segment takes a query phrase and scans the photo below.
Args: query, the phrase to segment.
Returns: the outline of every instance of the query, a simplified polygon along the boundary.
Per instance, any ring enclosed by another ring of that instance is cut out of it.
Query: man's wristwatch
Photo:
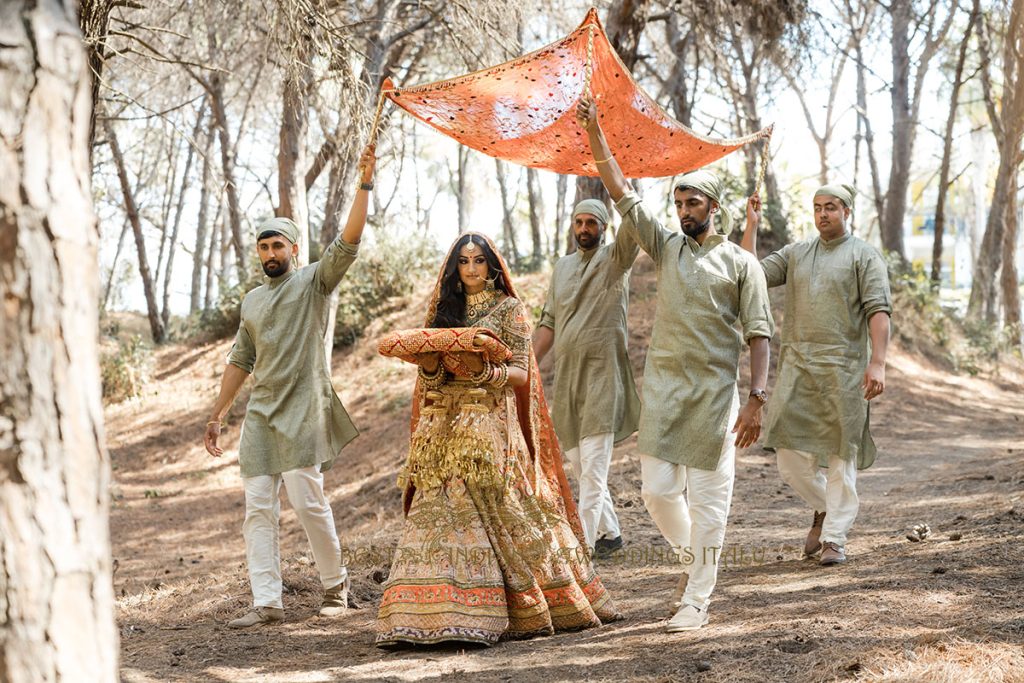
[[[758,390],[753,390],[749,393],[749,397],[755,398],[763,405],[767,403],[768,397],[766,391],[762,389],[756,389]]]

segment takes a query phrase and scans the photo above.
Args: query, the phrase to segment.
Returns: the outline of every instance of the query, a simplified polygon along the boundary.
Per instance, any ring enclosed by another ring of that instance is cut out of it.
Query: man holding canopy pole
[[[814,221],[820,236],[787,245],[760,261],[769,287],[786,286],[785,312],[775,396],[766,419],[764,444],[776,448],[780,475],[815,512],[805,543],[805,555],[812,556],[821,551],[820,564],[826,566],[846,562],[846,539],[858,512],[859,501],[856,489],[857,470],[871,466],[877,452],[869,431],[869,402],[884,391],[886,353],[892,304],[885,261],[875,248],[851,234],[848,224],[854,204],[855,188],[839,184],[822,186],[813,197]],[[753,197],[748,208],[748,221],[756,224],[743,235],[742,247],[756,255],[756,230],[760,203]]]
[[[266,277],[263,284],[247,293],[242,301],[239,330],[227,359],[219,393],[206,426],[204,441],[207,451],[216,458],[224,453],[218,442],[224,418],[249,374],[254,378],[239,445],[239,460],[246,505],[243,533],[254,606],[248,613],[227,623],[233,629],[281,622],[284,618],[279,544],[280,490],[282,483],[310,544],[325,593],[318,615],[328,617],[339,616],[347,609],[348,575],[342,561],[332,508],[323,491],[323,472],[358,433],[333,388],[323,341],[331,295],[355,260],[366,221],[376,158],[372,142],[364,149],[360,162],[360,184],[343,231],[325,250],[319,261],[298,269],[294,264],[301,229],[289,218],[279,217],[262,221],[255,230],[256,250]]]
[[[552,414],[557,435],[578,483],[578,509],[588,546],[598,558],[607,557],[622,547],[621,531],[607,482],[614,444],[636,432],[640,406],[628,354],[627,323],[630,272],[639,250],[631,231],[619,230],[611,244],[603,244],[609,216],[604,202],[587,198],[574,206],[572,231],[578,247],[574,253],[561,257],[555,265],[543,310],[533,341],[538,362],[554,347],[555,361],[555,390]]]
[[[764,275],[756,260],[716,232],[716,216],[728,227],[728,211],[722,211],[722,182],[712,173],[700,170],[683,176],[672,191],[682,233],[665,228],[632,191],[608,146],[594,103],[584,96],[577,106],[577,121],[587,131],[590,148],[604,184],[623,219],[621,230],[629,230],[657,265],[658,291],[654,325],[646,362],[639,433],[642,474],[642,497],[653,519],[686,568],[677,591],[680,601],[666,628],[670,632],[699,629],[708,622],[708,606],[715,585],[733,487],[736,449],[751,445],[759,437],[773,325]],[[750,396],[741,408],[737,389],[739,354],[744,340],[751,348]]]

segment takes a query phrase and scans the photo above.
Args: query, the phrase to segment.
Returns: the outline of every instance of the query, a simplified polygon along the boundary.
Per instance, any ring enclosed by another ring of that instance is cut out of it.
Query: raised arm
[[[618,202],[630,189],[628,182],[611,152],[598,119],[596,106],[592,100],[581,98],[577,106],[577,121],[582,128],[587,131],[589,144],[603,183],[613,201]]]
[[[373,175],[376,161],[375,146],[371,144],[364,148],[359,163],[360,184],[351,207],[346,224],[340,236],[327,247],[317,265],[317,277],[324,294],[333,291],[356,258],[357,249],[367,220],[369,200],[369,193],[373,187]]]

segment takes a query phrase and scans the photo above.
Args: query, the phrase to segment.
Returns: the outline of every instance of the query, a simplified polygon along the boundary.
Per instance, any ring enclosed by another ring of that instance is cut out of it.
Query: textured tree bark
[[[139,213],[118,141],[110,121],[105,121],[107,140],[116,167],[125,206],[126,215],[132,227],[137,250],[139,273],[142,280],[147,307],[147,315],[154,343],[163,343],[165,336],[165,330],[157,304],[154,280],[149,265]]]
[[[38,3],[26,1],[0,5],[0,207],[0,404],[0,680],[12,683],[44,681],[117,681],[117,634],[114,621],[108,519],[109,464],[104,446],[98,360],[98,234],[91,201],[89,147],[91,104],[89,71],[73,1]]]
[[[880,224],[883,248],[899,255],[902,260],[906,260],[903,236],[903,225],[906,212],[914,125],[910,107],[910,45],[909,30],[912,14],[911,0],[892,0],[890,5],[892,18],[892,60],[893,80],[890,91],[892,115],[893,146],[888,188],[886,192],[884,211]]]
[[[561,230],[566,226],[568,218],[565,203],[568,186],[568,176],[563,174],[559,174],[556,183],[555,224],[554,236],[551,245],[551,252],[550,256],[554,259],[558,257],[561,241]]]
[[[543,258],[543,246],[541,232],[542,197],[540,193],[538,175],[536,169],[527,168],[527,190],[529,206],[529,217],[531,229],[531,236],[533,244],[530,269],[535,270],[540,268]]]
[[[210,78],[209,90],[211,109],[218,134],[224,184],[228,202],[228,215],[232,244],[236,257],[236,266],[239,282],[245,282],[247,278],[247,260],[241,230],[241,212],[234,175],[234,156],[224,103],[223,83],[219,73],[214,73]]]
[[[953,134],[959,103],[959,95],[963,80],[963,72],[968,46],[975,22],[980,11],[979,0],[975,0],[959,51],[956,64],[950,102],[945,131],[943,152],[940,168],[937,203],[935,213],[931,271],[930,277],[933,287],[938,288],[941,281],[942,258],[945,223],[945,207],[948,190],[952,150]]]
[[[1003,264],[1000,276],[1005,324],[1009,342],[1019,349],[1021,345],[1022,335],[1021,326],[1021,301],[1019,291],[1020,279],[1016,261],[1016,246],[1018,242],[1019,224],[1015,173],[1012,179],[1012,185],[1007,194],[1007,201],[1005,211],[1005,224],[1002,247],[1003,253]]]
[[[1004,40],[1003,83],[999,109],[991,91],[988,37],[984,21],[979,26],[980,51],[982,59],[981,72],[986,103],[999,150],[1000,160],[995,180],[992,201],[974,272],[967,314],[969,319],[996,323],[999,311],[999,289],[1003,291],[1004,322],[1020,321],[1019,281],[1015,259],[1015,248],[1017,233],[1017,203],[1016,198],[1018,169],[1022,161],[1021,143],[1024,138],[1024,90],[1018,84],[1024,73],[1024,0],[1013,0]],[[997,287],[997,274],[1002,268],[1001,287]]]
[[[308,105],[309,75],[305,50],[297,58],[297,63],[293,68],[301,73],[288,74],[284,80],[282,96],[282,116],[279,134],[278,163],[278,178],[279,204],[275,215],[291,218],[299,227],[300,241],[297,259],[300,267],[309,263],[309,229],[306,176],[307,172],[306,136],[308,127]]]
[[[200,184],[200,193],[196,232],[195,248],[193,254],[189,314],[194,314],[199,309],[202,290],[202,278],[206,246],[207,220],[209,205],[210,156],[208,153],[203,155],[203,160]],[[209,128],[205,140],[204,149],[209,150],[212,140],[212,128]]]
[[[520,257],[515,235],[514,215],[515,201],[510,201],[510,193],[508,188],[506,163],[496,157],[495,162],[496,174],[503,211],[503,253],[509,263],[518,269],[520,261]]]

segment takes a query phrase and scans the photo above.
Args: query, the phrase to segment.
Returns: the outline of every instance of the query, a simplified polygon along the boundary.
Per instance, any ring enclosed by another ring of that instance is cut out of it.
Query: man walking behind
[[[877,452],[869,430],[869,402],[883,392],[892,303],[885,261],[876,249],[850,233],[849,224],[856,190],[850,185],[825,185],[813,195],[813,212],[819,236],[785,246],[760,261],[769,287],[784,286],[786,294],[778,377],[766,420],[764,445],[775,448],[781,476],[814,511],[814,518],[804,546],[808,556],[821,552],[820,565],[845,563],[847,537],[858,512],[857,471],[871,466]],[[756,234],[760,211],[760,198],[752,197],[748,203],[748,226],[741,245],[756,256]]]
[[[533,339],[538,363],[553,347],[555,356],[555,390],[552,414],[556,432],[579,485],[578,508],[588,547],[601,559],[622,548],[621,530],[607,482],[614,444],[623,440],[637,430],[640,408],[627,349],[627,320],[630,270],[638,254],[638,246],[628,230],[620,230],[611,244],[602,243],[609,217],[605,204],[594,198],[580,201],[573,210],[573,232],[578,248],[574,253],[561,257],[555,265],[543,312]]]

